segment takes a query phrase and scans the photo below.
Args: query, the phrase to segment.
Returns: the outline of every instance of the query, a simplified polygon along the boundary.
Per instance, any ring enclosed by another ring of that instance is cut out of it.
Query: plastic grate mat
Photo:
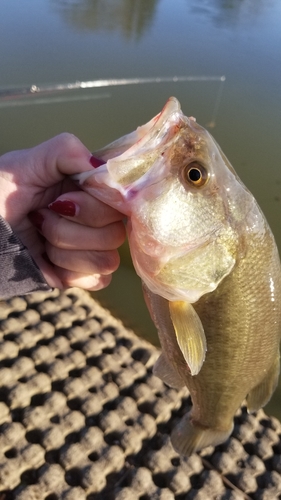
[[[227,442],[215,448],[209,448],[186,459],[181,459],[171,446],[169,436],[173,427],[190,406],[187,390],[178,391],[168,388],[152,372],[152,367],[159,354],[158,350],[137,337],[91,298],[88,293],[77,289],[71,289],[65,292],[35,293],[24,298],[19,297],[0,303],[0,500],[193,500],[238,500],[246,499],[269,500],[281,498],[281,425],[277,419],[267,417],[262,410],[250,416],[243,407],[236,416],[233,434]]]

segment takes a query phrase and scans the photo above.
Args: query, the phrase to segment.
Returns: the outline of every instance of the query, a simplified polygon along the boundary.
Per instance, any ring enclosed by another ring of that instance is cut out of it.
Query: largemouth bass
[[[281,327],[281,277],[279,257],[274,238],[264,216],[254,198],[241,181],[213,137],[192,118],[184,117],[177,99],[170,98],[161,113],[142,127],[95,153],[98,169],[76,176],[82,189],[124,213],[128,217],[127,228],[131,254],[136,271],[143,281],[146,301],[160,338],[162,353],[154,368],[154,373],[170,386],[178,388],[187,385],[192,401],[192,409],[172,432],[172,444],[179,453],[187,456],[209,445],[216,445],[225,441],[232,432],[234,415],[245,398],[249,412],[257,410],[268,402],[277,384],[279,372],[279,346]]]

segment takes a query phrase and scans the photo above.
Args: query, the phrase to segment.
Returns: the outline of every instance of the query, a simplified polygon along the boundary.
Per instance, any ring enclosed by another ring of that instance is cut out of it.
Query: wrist
[[[26,205],[27,200],[29,200],[28,193],[25,192],[25,187],[23,175],[24,165],[20,163],[19,159],[23,157],[22,152],[16,151],[7,153],[0,157],[0,215],[12,226],[17,224],[20,216],[21,219],[24,215],[24,208]]]
[[[9,218],[8,200],[12,197],[16,190],[16,186],[13,181],[12,174],[6,171],[1,156],[0,159],[0,215],[9,222],[8,220]]]

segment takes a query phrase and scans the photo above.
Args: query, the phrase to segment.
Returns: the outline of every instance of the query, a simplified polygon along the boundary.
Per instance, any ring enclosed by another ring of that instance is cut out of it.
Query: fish
[[[162,379],[165,384],[176,389],[187,386],[193,405],[171,432],[171,440],[175,450],[181,455],[188,456],[205,448],[223,443],[232,433],[234,415],[245,400],[249,412],[256,411],[268,402],[278,383],[279,369],[279,349],[281,326],[281,276],[279,255],[273,235],[266,219],[253,196],[243,183],[211,134],[196,122],[195,118],[185,116],[177,99],[171,96],[161,112],[146,124],[94,153],[97,168],[74,177],[82,189],[123,213],[126,218],[129,246],[135,270],[142,280],[145,300],[158,332],[162,352],[154,367],[154,374]]]

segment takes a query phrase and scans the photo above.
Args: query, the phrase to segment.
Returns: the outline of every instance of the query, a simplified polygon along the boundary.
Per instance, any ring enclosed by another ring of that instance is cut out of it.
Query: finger
[[[92,169],[90,162],[91,155],[90,151],[86,148],[78,138],[71,134],[67,133],[63,133],[33,148],[33,153],[36,153],[36,157],[40,160],[38,164],[40,168],[40,172],[37,173],[42,178],[44,173],[44,180],[43,184],[50,186],[62,180],[64,176],[87,171]],[[46,166],[43,174],[41,166],[43,164]]]
[[[64,269],[63,268],[55,267],[55,271],[57,276],[62,284],[64,288],[71,287],[77,287],[82,288],[86,290],[93,291],[97,291],[104,288],[108,286],[112,279],[112,275],[99,275],[101,274],[86,275]]]
[[[101,227],[117,221],[124,219],[124,214],[122,214],[118,211],[85,192],[81,191],[75,191],[73,192],[66,193],[57,198],[54,202],[50,204],[48,208],[54,212],[64,217],[70,217],[71,220],[91,227]]]
[[[44,249],[43,254],[37,254],[34,258],[49,286],[61,289],[74,286],[92,291],[96,291],[105,288],[111,282],[112,274],[101,274],[98,272],[92,274],[88,272],[78,272],[57,266],[52,263]],[[117,259],[119,260],[119,255]]]
[[[94,228],[83,225],[61,217],[47,209],[43,209],[30,216],[36,226],[36,218],[38,218],[37,228],[46,239],[54,246],[62,249],[77,250],[94,250],[98,251],[113,250],[119,247],[125,240],[126,234],[124,224],[120,221],[109,224],[103,227]]]
[[[90,251],[70,250],[60,249],[46,242],[46,252],[51,262],[56,266],[70,271],[74,271],[84,275],[99,274],[107,275],[113,273],[118,267],[120,262],[120,258],[117,250],[113,250],[100,252],[96,251]]]

